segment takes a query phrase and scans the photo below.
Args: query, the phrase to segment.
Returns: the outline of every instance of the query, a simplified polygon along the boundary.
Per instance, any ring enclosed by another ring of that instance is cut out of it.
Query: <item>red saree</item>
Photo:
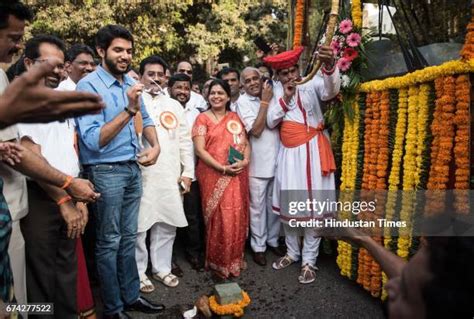
[[[76,251],[78,264],[77,279],[77,303],[79,315],[80,319],[81,318],[95,317],[95,307],[93,298],[90,286],[89,281],[83,248],[81,238],[76,239]]]
[[[203,162],[199,160],[196,171],[196,176],[200,186],[204,218],[206,229],[206,268],[216,271],[223,277],[238,276],[243,265],[243,257],[249,224],[249,202],[248,169],[233,177],[221,173],[208,166]],[[242,124],[236,113],[230,112],[216,125],[205,113],[198,115],[193,128],[192,136],[205,136],[205,146],[210,155],[222,165],[228,164],[228,153],[231,145],[243,153],[243,144],[234,144],[234,136],[227,130],[227,123],[232,120]],[[243,129],[240,138],[246,133]]]

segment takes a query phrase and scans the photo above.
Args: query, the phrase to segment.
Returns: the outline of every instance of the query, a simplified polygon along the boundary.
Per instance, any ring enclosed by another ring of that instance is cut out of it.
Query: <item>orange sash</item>
[[[308,127],[303,124],[291,121],[283,121],[280,130],[280,137],[283,145],[288,148],[293,148],[304,144],[308,142],[317,135],[319,152],[322,175],[326,176],[335,171],[336,167],[332,150],[328,138],[323,134],[324,126],[322,123],[316,128],[312,127]]]

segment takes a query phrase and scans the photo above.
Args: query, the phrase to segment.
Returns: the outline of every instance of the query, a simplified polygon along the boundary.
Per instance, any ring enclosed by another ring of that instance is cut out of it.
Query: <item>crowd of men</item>
[[[54,302],[56,318],[94,315],[94,301],[90,292],[89,276],[96,277],[100,286],[104,318],[129,318],[127,311],[159,313],[165,306],[150,301],[139,294],[151,292],[156,288],[147,275],[169,287],[177,286],[182,272],[173,259],[173,244],[179,227],[183,229],[185,255],[194,270],[201,271],[205,268],[205,239],[199,183],[195,175],[196,159],[191,131],[197,117],[209,108],[208,95],[212,78],[205,82],[201,90],[193,84],[193,65],[187,61],[181,61],[173,68],[159,56],[153,55],[140,61],[138,73],[131,70],[134,40],[129,30],[117,25],[106,25],[97,32],[95,50],[83,44],[73,44],[68,49],[62,40],[52,35],[36,35],[26,42],[22,56],[8,71],[11,83],[0,72],[0,88],[3,93],[0,105],[0,171],[5,199],[0,202],[1,301],[19,303]],[[267,249],[277,256],[271,267],[279,271],[301,260],[301,272],[297,280],[303,284],[314,282],[320,239],[314,229],[308,228],[301,233],[292,232],[281,213],[281,192],[291,190],[333,190],[335,166],[319,102],[334,98],[340,90],[340,77],[330,48],[320,47],[319,58],[323,63],[322,72],[306,84],[297,86],[295,82],[301,79],[298,64],[301,49],[290,52],[291,58],[263,59],[266,63],[242,69],[225,68],[216,75],[230,86],[230,110],[237,113],[249,138],[251,150],[249,165],[250,219],[249,236],[254,262],[262,267],[267,264]],[[0,26],[0,61],[8,63],[19,50],[25,23],[33,18],[27,7],[18,1],[2,6]],[[375,242],[365,239],[358,242],[388,260]],[[397,277],[402,270],[401,260],[392,260],[392,274]],[[286,248],[278,240],[283,230],[285,235]],[[151,270],[147,271],[150,258]]]

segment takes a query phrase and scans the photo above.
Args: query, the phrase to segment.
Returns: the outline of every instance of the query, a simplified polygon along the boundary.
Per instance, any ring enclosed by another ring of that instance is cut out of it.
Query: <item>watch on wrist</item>
[[[126,112],[131,116],[134,117],[137,113],[138,112],[134,112],[127,107],[125,107],[124,110]]]

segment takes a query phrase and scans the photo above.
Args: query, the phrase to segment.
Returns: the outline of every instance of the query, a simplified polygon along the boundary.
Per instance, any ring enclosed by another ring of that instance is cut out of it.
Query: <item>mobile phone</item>
[[[264,76],[263,78],[262,76],[263,83],[268,82],[269,85],[273,87],[273,83],[272,79],[269,78]]]
[[[254,44],[261,50],[266,54],[270,52],[272,50],[265,40],[261,37],[259,36],[254,40]]]
[[[181,191],[185,191],[186,187],[185,183],[183,182],[185,181],[181,181],[179,184],[180,189]]]

